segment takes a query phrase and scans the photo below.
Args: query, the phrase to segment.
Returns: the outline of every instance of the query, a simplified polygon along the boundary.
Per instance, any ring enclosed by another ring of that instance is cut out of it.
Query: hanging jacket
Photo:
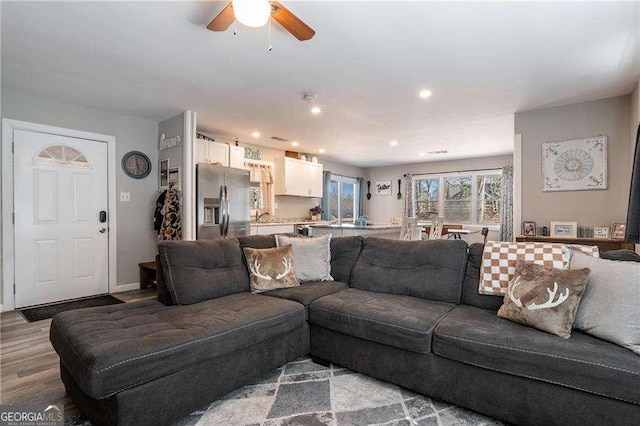
[[[161,212],[163,215],[163,219],[160,233],[158,236],[158,240],[182,240],[180,209],[179,193],[174,189],[170,189],[167,194],[166,200],[163,208]]]
[[[153,219],[153,226],[155,231],[159,234],[160,232],[163,220],[163,216],[162,211],[165,203],[167,192],[165,189],[157,198],[155,203],[155,207]]]

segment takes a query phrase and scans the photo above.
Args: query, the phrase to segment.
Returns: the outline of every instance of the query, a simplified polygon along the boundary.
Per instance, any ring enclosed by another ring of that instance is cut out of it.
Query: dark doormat
[[[111,295],[101,295],[82,299],[56,303],[18,310],[28,322],[32,322],[50,318],[59,313],[72,310],[85,308],[103,306],[124,303],[125,302]]]

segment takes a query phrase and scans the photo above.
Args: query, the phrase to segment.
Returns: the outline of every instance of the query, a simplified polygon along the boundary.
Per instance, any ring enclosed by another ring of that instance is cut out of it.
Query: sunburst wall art
[[[607,189],[607,136],[598,136],[589,138],[543,143],[542,148],[542,184],[543,192],[591,190],[598,190]]]

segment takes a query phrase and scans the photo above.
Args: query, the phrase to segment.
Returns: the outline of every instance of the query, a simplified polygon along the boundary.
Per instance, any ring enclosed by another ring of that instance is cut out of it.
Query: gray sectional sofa
[[[477,294],[482,245],[451,240],[431,241],[396,241],[374,238],[344,237],[331,240],[332,282],[305,283],[298,287],[251,294],[241,247],[267,248],[275,246],[275,236],[256,236],[225,240],[161,243],[158,274],[158,299],[68,312],[53,317],[50,340],[60,356],[61,376],[71,397],[94,424],[153,425],[169,423],[286,363],[307,354],[515,424],[640,424],[640,358],[629,350],[576,331],[566,340],[495,316],[503,298]]]

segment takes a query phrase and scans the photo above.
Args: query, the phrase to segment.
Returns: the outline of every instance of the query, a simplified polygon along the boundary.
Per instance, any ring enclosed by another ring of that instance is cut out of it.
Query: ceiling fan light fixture
[[[271,6],[268,0],[233,0],[232,3],[235,18],[244,25],[256,28],[266,25],[271,14]]]

